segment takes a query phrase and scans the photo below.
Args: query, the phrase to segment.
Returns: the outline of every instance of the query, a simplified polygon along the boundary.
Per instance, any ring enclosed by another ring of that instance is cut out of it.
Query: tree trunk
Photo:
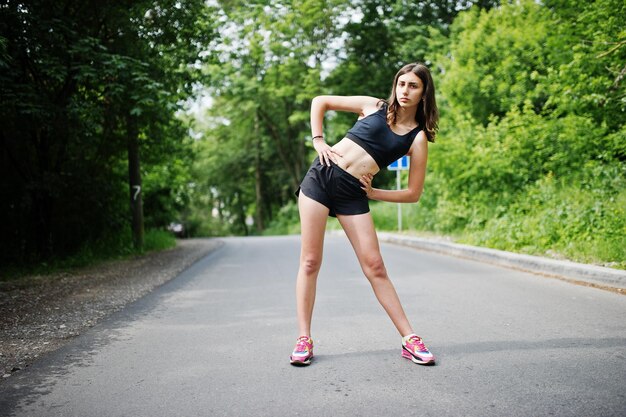
[[[264,207],[265,203],[262,188],[261,152],[261,138],[259,132],[259,120],[258,111],[255,114],[255,122],[254,126],[255,134],[255,181],[256,203],[256,219],[255,219],[257,231],[261,232],[265,229],[264,220]]]
[[[140,166],[139,147],[137,121],[133,116],[127,116],[128,161],[129,173],[130,199],[130,205],[132,217],[132,230],[133,242],[135,249],[142,250],[144,243],[144,223],[143,216],[142,195]]]
[[[35,226],[35,232],[37,237],[36,244],[37,255],[43,259],[47,259],[53,256],[55,251],[54,246],[54,240],[52,230],[53,197],[50,187],[46,182],[46,178],[52,177],[50,170],[50,155],[51,141],[49,136],[49,132],[43,129],[37,129],[35,136],[35,140],[37,164],[36,175],[31,194],[33,205],[34,214],[36,219]]]

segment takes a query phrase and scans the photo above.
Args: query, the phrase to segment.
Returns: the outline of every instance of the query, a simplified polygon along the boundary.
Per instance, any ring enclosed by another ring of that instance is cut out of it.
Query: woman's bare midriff
[[[344,170],[356,178],[360,178],[364,175],[369,174],[375,175],[380,170],[374,159],[360,146],[348,138],[344,138],[331,148],[338,153],[335,155],[337,165]]]

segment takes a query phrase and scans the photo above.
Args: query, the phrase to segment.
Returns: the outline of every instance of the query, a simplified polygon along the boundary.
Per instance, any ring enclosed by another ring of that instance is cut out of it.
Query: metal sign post
[[[401,190],[401,170],[407,170],[409,166],[409,157],[405,155],[399,159],[388,166],[388,170],[396,171],[396,182],[397,190]],[[398,202],[397,206],[398,214],[398,231],[401,232],[402,230],[402,204]]]

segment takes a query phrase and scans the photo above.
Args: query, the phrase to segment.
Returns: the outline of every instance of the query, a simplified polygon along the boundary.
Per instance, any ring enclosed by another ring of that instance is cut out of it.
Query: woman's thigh
[[[298,204],[300,216],[301,230],[301,252],[303,256],[314,257],[317,255],[321,261],[323,247],[324,237],[327,220],[329,213],[329,208],[318,202],[308,197],[301,191],[298,198]]]
[[[353,247],[361,264],[380,259],[380,251],[379,242],[376,233],[372,217],[370,212],[357,215],[338,215],[337,217]]]

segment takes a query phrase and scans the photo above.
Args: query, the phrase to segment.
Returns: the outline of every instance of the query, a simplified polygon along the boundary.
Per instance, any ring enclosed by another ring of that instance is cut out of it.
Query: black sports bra
[[[351,129],[347,132],[346,137],[353,141],[363,148],[376,162],[379,168],[387,166],[399,158],[407,154],[412,144],[414,139],[420,130],[419,126],[415,128],[405,135],[399,135],[393,132],[387,124],[386,113],[387,115],[387,104],[385,103],[378,111],[358,120]]]

